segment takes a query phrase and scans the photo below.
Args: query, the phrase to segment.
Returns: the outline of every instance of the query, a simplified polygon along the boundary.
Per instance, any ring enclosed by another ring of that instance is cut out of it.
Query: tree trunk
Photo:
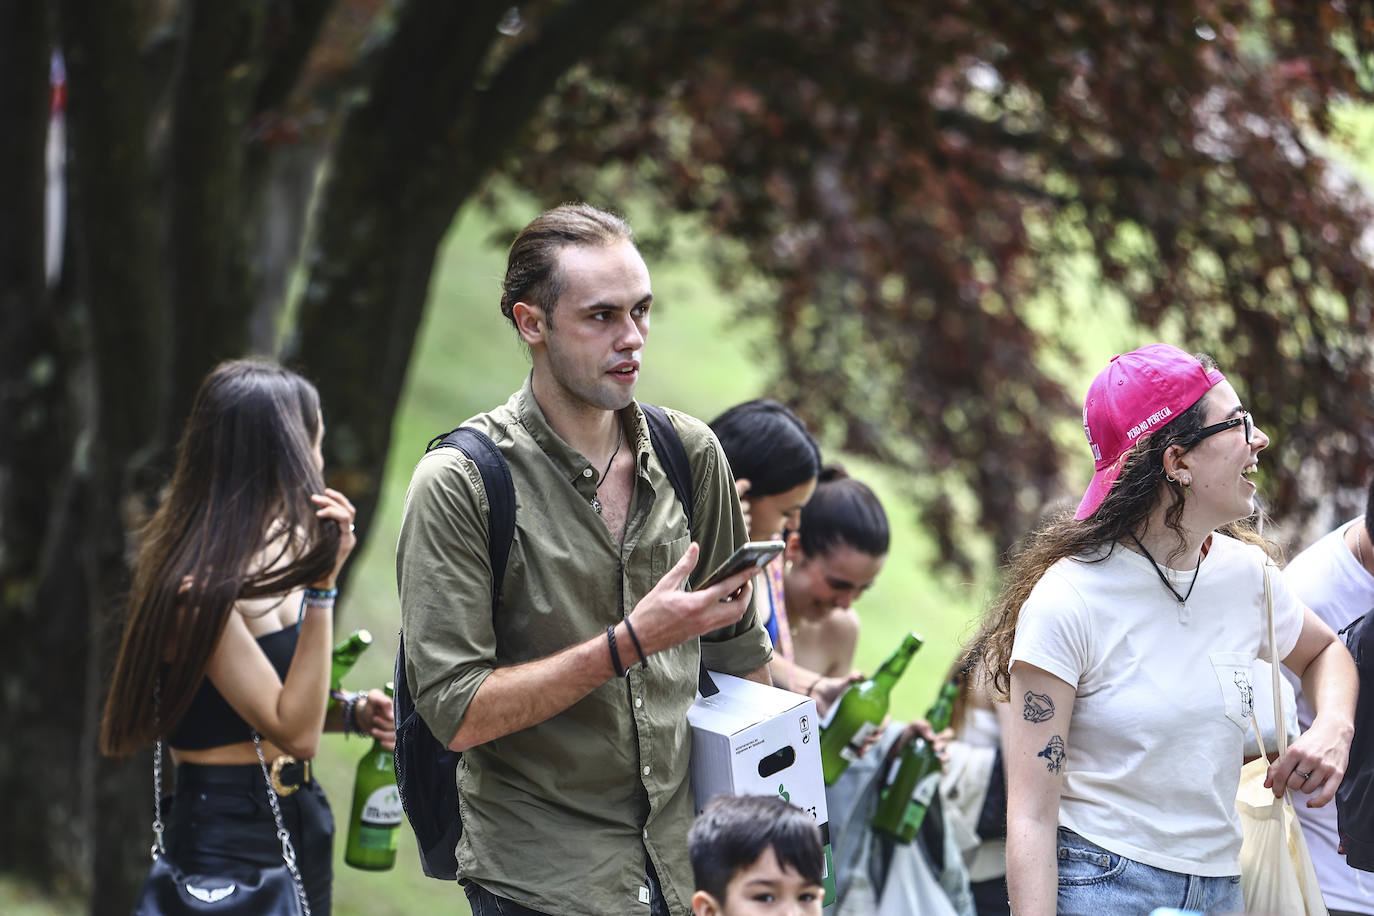
[[[309,361],[330,421],[324,448],[331,481],[348,494],[358,509],[359,539],[364,538],[375,510],[389,446],[392,421],[424,309],[437,248],[458,210],[517,141],[523,128],[560,79],[578,61],[596,52],[606,35],[642,4],[627,0],[586,0],[566,4],[491,76],[478,80],[498,23],[511,5],[505,0],[460,6],[441,0],[416,0],[401,9],[390,43],[377,57],[367,99],[348,113],[316,221],[316,239],[306,254],[310,279],[300,304],[296,335],[285,343],[285,355]]]
[[[33,842],[35,827],[49,823],[44,798],[61,790],[67,795],[74,783],[45,782],[47,759],[57,748],[46,748],[25,728],[38,720],[61,721],[35,688],[33,664],[53,665],[26,641],[46,613],[40,594],[45,560],[54,548],[49,523],[53,497],[71,437],[63,383],[66,362],[58,338],[58,325],[47,296],[44,263],[45,150],[49,109],[49,63],[52,43],[49,11],[41,4],[7,0],[0,7],[0,117],[6,125],[6,141],[0,145],[0,173],[6,177],[6,204],[0,207],[0,380],[0,628],[15,653],[0,668],[0,715],[7,724],[8,739],[0,744],[0,796],[6,799],[6,816],[0,824],[0,863],[48,884],[65,864],[50,844]]]

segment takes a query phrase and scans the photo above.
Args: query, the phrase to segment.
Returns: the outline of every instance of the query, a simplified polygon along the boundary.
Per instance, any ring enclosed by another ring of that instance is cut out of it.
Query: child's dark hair
[[[813,817],[777,796],[726,796],[713,798],[691,827],[688,842],[696,889],[709,893],[719,901],[725,901],[726,887],[735,874],[755,862],[766,848],[771,847],[780,865],[791,868],[812,884],[821,885],[824,872],[824,856],[819,829]]]
[[[842,466],[835,464],[824,467],[820,473],[818,486],[810,501],[803,507],[800,518],[801,551],[808,557],[826,554],[837,545],[843,545],[871,556],[883,556],[889,551],[890,533],[887,517],[878,498],[868,486],[848,476]]]
[[[785,406],[772,399],[757,399],[741,403],[727,410],[710,423],[730,463],[735,479],[745,478],[750,481],[749,495],[769,496],[787,492],[817,477],[821,467],[819,448],[798,417]]]

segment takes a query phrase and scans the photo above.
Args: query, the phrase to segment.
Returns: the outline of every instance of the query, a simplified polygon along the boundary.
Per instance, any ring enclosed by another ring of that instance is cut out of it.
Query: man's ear
[[[799,532],[792,531],[787,534],[784,558],[785,562],[790,563],[796,562],[802,559],[803,555]]]
[[[542,344],[545,340],[548,328],[547,317],[542,307],[521,301],[516,303],[512,306],[512,315],[517,331],[528,345]]]
[[[691,900],[691,904],[693,916],[723,916],[725,908],[710,894],[703,890],[697,890]]]

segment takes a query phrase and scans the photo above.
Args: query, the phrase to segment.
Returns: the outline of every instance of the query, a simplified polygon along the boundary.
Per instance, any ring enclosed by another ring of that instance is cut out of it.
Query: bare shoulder
[[[820,620],[800,625],[794,638],[794,649],[798,662],[821,674],[833,677],[847,674],[852,670],[860,629],[859,617],[852,608],[840,608],[832,611]]]

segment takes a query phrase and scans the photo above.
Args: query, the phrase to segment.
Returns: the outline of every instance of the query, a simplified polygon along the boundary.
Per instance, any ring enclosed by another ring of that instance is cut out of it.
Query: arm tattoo
[[[1065,744],[1060,736],[1054,735],[1049,741],[1043,750],[1037,753],[1037,757],[1044,757],[1047,761],[1047,770],[1051,773],[1057,773],[1061,772],[1065,757]]]
[[[1049,696],[1028,691],[1024,695],[1023,717],[1027,722],[1038,723],[1046,722],[1054,717],[1054,703]]]

